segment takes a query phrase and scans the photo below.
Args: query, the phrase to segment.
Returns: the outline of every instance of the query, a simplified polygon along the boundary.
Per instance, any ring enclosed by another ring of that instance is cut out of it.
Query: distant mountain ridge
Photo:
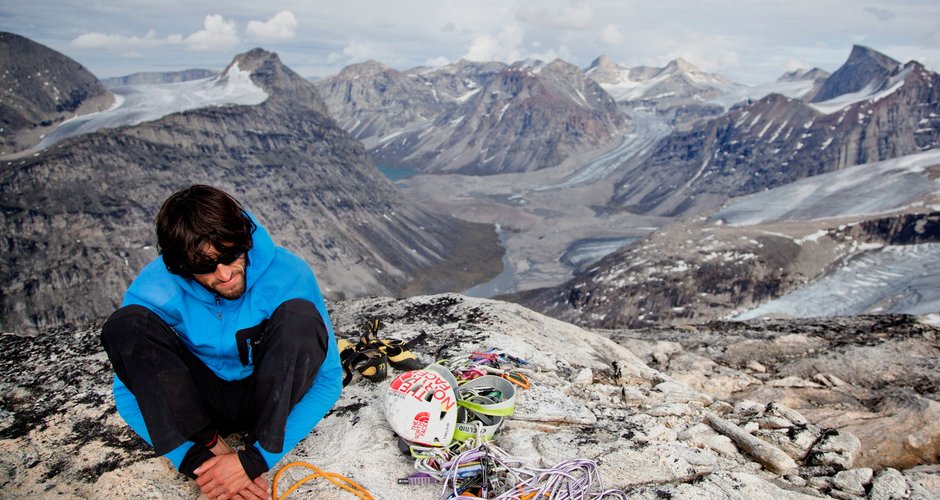
[[[497,274],[500,250],[492,227],[437,214],[402,199],[390,182],[373,167],[360,143],[334,124],[314,86],[282,64],[275,54],[257,49],[237,56],[218,78],[240,80],[246,75],[270,96],[260,104],[219,106],[186,111],[137,125],[101,130],[63,140],[45,151],[10,164],[0,174],[0,223],[5,229],[0,266],[0,278],[4,283],[0,327],[22,331],[103,317],[116,307],[125,288],[142,266],[156,256],[151,224],[157,208],[170,193],[192,183],[216,184],[239,198],[269,230],[277,243],[290,249],[311,264],[327,297],[351,297],[372,294],[406,294],[455,289],[479,281],[486,273]]]
[[[662,141],[641,168],[624,174],[615,188],[612,204],[636,212],[674,216],[717,208],[725,199],[779,186],[803,178],[855,165],[883,160],[923,151],[940,146],[940,75],[927,70],[919,63],[913,61],[895,68],[887,77],[882,71],[865,72],[872,80],[854,83],[853,88],[867,88],[872,92],[843,102],[837,99],[810,104],[802,100],[772,94],[749,105],[738,107],[716,119],[701,123],[688,131],[677,131]],[[845,68],[867,67],[874,51],[854,49],[850,58],[830,79],[846,74]],[[823,88],[835,88],[827,82]]]
[[[730,80],[719,75],[707,73],[681,58],[670,61],[664,68],[642,66],[631,68],[625,68],[615,63],[606,56],[600,56],[585,70],[585,74],[599,83],[618,101],[632,101],[667,98],[712,97],[728,91],[738,85]]]
[[[676,131],[658,143],[648,159],[622,173],[608,208],[675,218],[679,221],[607,256],[562,285],[523,292],[509,296],[527,306],[568,322],[606,328],[701,321],[749,308],[778,297],[823,275],[865,251],[864,245],[907,245],[940,242],[936,198],[936,152],[940,146],[940,76],[913,61],[900,65],[870,49],[855,47],[846,63],[820,87],[846,92],[826,100],[814,102],[773,94],[749,104],[738,105],[718,118],[701,122],[688,131]],[[753,212],[770,206],[794,219],[763,221],[732,228],[720,226],[721,217],[746,218],[738,205],[723,209],[712,223],[700,216],[710,214],[732,198],[766,191],[767,196],[746,206]],[[903,306],[908,297],[884,297],[879,307]],[[814,206],[803,206],[802,197],[824,192],[829,194]],[[838,176],[849,167],[865,182],[860,185]],[[859,212],[829,213],[842,206],[858,207]],[[915,198],[894,206],[890,200],[916,194]],[[844,85],[848,75],[855,75],[851,86]],[[897,292],[919,296],[919,290]],[[937,251],[931,249],[919,253],[928,256]],[[922,165],[902,175],[912,165]]]
[[[0,77],[0,156],[20,151],[36,144],[42,135],[73,116],[104,110],[114,102],[114,96],[85,68],[73,60],[49,48],[16,34],[0,32],[0,68],[4,69]]]
[[[829,74],[821,69],[797,70],[784,74],[775,82],[754,86],[742,85],[720,75],[703,71],[684,59],[674,59],[662,68],[643,66],[630,68],[619,65],[606,56],[600,56],[584,71],[587,76],[596,81],[626,109],[654,113],[664,118],[677,130],[686,131],[696,124],[720,116],[733,106],[762,98],[772,93],[779,93],[788,97],[805,99],[812,98]]]
[[[220,73],[216,71],[205,69],[189,69],[185,70],[168,72],[140,72],[124,76],[114,77],[102,79],[101,83],[108,88],[131,85],[166,83],[173,83],[201,79],[216,76]]]
[[[375,62],[349,66],[338,75],[315,82],[332,112],[343,126],[364,143],[377,163],[392,166],[405,166],[428,172],[453,172],[477,175],[532,171],[556,166],[572,155],[605,146],[629,129],[629,123],[606,92],[574,66],[558,59],[549,63],[522,61],[509,66],[499,63],[473,63],[465,61],[438,69],[417,68],[406,72],[399,72]]]

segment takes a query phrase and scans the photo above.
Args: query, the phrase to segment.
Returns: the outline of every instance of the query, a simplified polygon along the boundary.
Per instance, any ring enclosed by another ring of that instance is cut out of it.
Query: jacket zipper
[[[222,305],[221,298],[217,296],[215,298],[218,311],[217,316],[220,321],[222,318]]]

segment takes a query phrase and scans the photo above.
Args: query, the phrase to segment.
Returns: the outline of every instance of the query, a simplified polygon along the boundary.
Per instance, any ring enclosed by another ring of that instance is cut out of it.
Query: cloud
[[[377,45],[371,42],[352,42],[342,49],[342,53],[331,52],[327,57],[328,62],[333,63],[344,60],[348,63],[352,63],[363,62],[369,60],[375,60],[388,65],[394,56],[389,50],[383,46]]]
[[[810,65],[799,59],[793,58],[787,58],[785,65],[786,71],[790,72],[796,70],[806,70],[811,69]]]
[[[132,36],[94,32],[81,34],[70,42],[70,46],[79,49],[90,49],[105,50],[126,55],[139,55],[137,51],[177,45],[184,45],[187,49],[199,51],[214,50],[229,50],[234,48],[240,41],[233,21],[227,21],[220,15],[207,15],[204,21],[204,29],[191,34],[185,37],[179,34],[174,34],[163,37],[157,36],[155,30],[150,30],[145,36]]]
[[[602,42],[607,45],[618,45],[623,41],[623,37],[618,27],[614,25],[607,25],[602,29],[600,38]]]
[[[592,27],[593,12],[588,4],[582,1],[573,1],[568,5],[552,10],[541,3],[527,5],[519,9],[516,14],[516,20],[540,26],[573,30],[582,30]]]
[[[893,20],[896,16],[895,12],[885,9],[877,8],[873,7],[869,7],[864,10],[881,21],[887,22]]]
[[[252,20],[246,25],[245,35],[252,39],[262,41],[275,41],[291,39],[296,36],[297,20],[292,12],[286,10],[275,14],[272,18],[265,22]]]
[[[437,57],[435,58],[426,60],[424,64],[425,66],[436,67],[441,67],[446,66],[452,62],[446,57]]]
[[[671,60],[682,58],[703,70],[709,72],[721,71],[738,66],[741,59],[739,50],[742,45],[741,40],[723,35],[705,35],[694,33],[686,33],[670,39],[667,43],[670,48],[666,54],[667,58]]]
[[[234,21],[227,21],[220,15],[207,15],[204,22],[204,29],[196,32],[185,38],[185,44],[188,49],[197,51],[228,50],[232,49],[238,45],[239,39]]]
[[[70,46],[79,49],[113,50],[125,53],[132,53],[138,50],[161,47],[172,45],[179,45],[183,43],[183,35],[170,35],[166,37],[157,37],[155,30],[150,30],[144,37],[106,34],[94,32],[81,34],[70,42]]]
[[[520,48],[522,43],[524,32],[522,28],[516,25],[509,25],[503,27],[497,35],[481,34],[474,37],[464,58],[473,61],[500,61],[510,63],[522,59]]]

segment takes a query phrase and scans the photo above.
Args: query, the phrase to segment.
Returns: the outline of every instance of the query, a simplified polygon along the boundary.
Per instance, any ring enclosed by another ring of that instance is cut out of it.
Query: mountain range
[[[678,222],[613,253],[560,286],[522,292],[511,297],[532,308],[575,323],[605,327],[689,322],[731,316],[786,295],[782,302],[739,317],[775,314],[811,316],[876,312],[936,313],[939,309],[938,273],[932,264],[940,237],[938,206],[938,134],[940,130],[940,77],[914,61],[903,65],[873,50],[856,46],[845,64],[821,85],[811,102],[773,94],[663,139],[641,164],[618,179],[610,205],[641,213],[680,217]],[[721,222],[738,219],[728,227]]]
[[[419,68],[400,72],[373,61],[349,66],[337,75],[316,81],[325,102],[341,125],[365,144],[377,165],[413,168],[421,172],[447,172],[480,175],[532,171],[556,166],[573,155],[603,146],[630,129],[629,124],[609,95],[574,66],[559,59],[549,63],[522,61],[514,64],[461,62],[437,69]]]
[[[501,224],[508,253],[504,266],[512,271],[494,288],[501,296],[577,324],[607,327],[704,320],[736,313],[828,276],[841,266],[878,250],[887,258],[897,244],[929,244],[938,238],[933,213],[937,189],[932,164],[940,130],[940,79],[916,61],[902,64],[867,47],[854,46],[844,65],[831,74],[818,69],[788,73],[774,83],[749,89],[703,73],[680,61],[663,68],[623,69],[600,57],[585,73],[614,96],[634,128],[596,155],[527,175],[422,175],[399,182],[412,197],[426,200],[471,220]],[[795,214],[784,231],[759,224],[751,229],[714,227],[709,216],[735,198],[764,192],[764,202],[778,196]],[[814,182],[844,185],[845,177],[825,177],[842,172],[866,179],[873,188],[828,195],[826,202],[843,197],[859,206],[887,204],[881,211],[849,210],[834,216],[792,194],[797,182],[805,178],[815,192],[825,191]],[[920,286],[900,294],[926,295],[915,307],[888,306],[892,299],[867,290],[872,302],[859,305],[856,311],[929,311],[936,292],[928,271],[901,266],[889,270]],[[824,230],[833,232],[823,251],[807,251],[792,243]],[[739,266],[726,260],[702,261],[718,256],[702,239],[716,237],[729,259],[753,258]],[[561,276],[565,271],[579,273],[559,286],[543,288],[549,276]],[[924,171],[900,176],[889,174],[915,162]],[[896,238],[916,225],[926,232],[913,239]],[[687,109],[691,101],[715,111],[698,114]],[[904,204],[890,204],[900,190],[907,190]],[[858,227],[848,234],[838,228],[847,222]],[[929,260],[929,246],[912,254]],[[886,281],[874,280],[868,287],[889,286]],[[851,245],[857,239],[876,247]],[[593,266],[597,258],[615,252]],[[671,84],[657,89],[655,82]],[[697,94],[694,82],[703,82]]]
[[[563,61],[473,62],[398,71],[374,61],[350,66],[335,76],[309,83],[282,65],[276,56],[259,49],[239,56],[221,73],[143,74],[107,81],[114,95],[75,62],[70,82],[96,89],[71,105],[115,101],[109,110],[77,117],[7,154],[1,180],[6,247],[0,270],[4,276],[3,325],[44,326],[101,316],[113,307],[127,281],[154,255],[148,224],[160,201],[176,187],[194,182],[214,183],[238,192],[281,242],[310,261],[330,297],[460,290],[504,270],[488,294],[525,292],[506,296],[575,323],[607,326],[702,320],[743,311],[828,275],[837,266],[871,249],[848,244],[857,239],[882,245],[930,243],[937,238],[931,209],[935,190],[930,162],[940,134],[938,76],[916,62],[900,63],[867,47],[855,46],[845,64],[831,74],[817,68],[788,73],[770,84],[748,88],[677,59],[662,68],[624,68],[601,56],[583,71]],[[727,217],[713,215],[735,197],[785,191],[803,179],[820,179],[855,166],[880,175],[869,178],[872,184],[916,185],[903,205],[822,217],[809,208],[791,221],[720,225]],[[701,242],[713,236],[727,255],[757,256],[741,265],[713,259]],[[371,164],[408,167],[421,174],[391,184]],[[65,57],[12,35],[2,40],[30,47],[33,62]],[[834,246],[807,251],[791,244],[810,236],[824,230]],[[923,171],[898,178],[889,175],[891,158],[916,163]],[[18,82],[18,98],[31,101],[27,83]],[[898,238],[912,227],[927,229],[916,238]],[[677,268],[695,274],[691,279],[672,280]],[[94,298],[80,303],[61,299],[79,295]],[[501,262],[495,225],[506,253]],[[839,229],[846,219],[855,229]]]
[[[856,47],[848,61],[825,82],[812,102],[771,94],[748,105],[735,108],[718,118],[701,123],[686,132],[677,132],[661,142],[640,169],[625,173],[618,181],[612,200],[612,205],[643,213],[653,213],[673,216],[710,210],[718,207],[725,199],[783,185],[799,179],[856,165],[888,159],[936,148],[940,142],[940,77],[916,62],[885,68],[887,57],[877,55],[873,50]],[[843,88],[856,89],[823,102],[819,98]],[[855,82],[849,88],[844,81]]]
[[[0,275],[3,282],[2,323],[4,331],[45,327],[105,316],[118,305],[124,289],[143,265],[155,256],[152,220],[163,199],[177,189],[195,183],[215,184],[233,193],[267,227],[278,243],[292,250],[311,264],[327,297],[375,294],[408,294],[459,288],[498,272],[500,250],[492,227],[467,222],[420,207],[401,197],[389,181],[372,165],[362,145],[336,125],[312,84],[283,65],[275,54],[258,49],[237,56],[219,76],[199,85],[239,91],[234,94],[252,96],[254,104],[223,104],[189,109],[139,123],[96,130],[61,139],[32,154],[3,158],[0,174],[0,223],[4,229]],[[35,43],[17,56],[34,61],[58,61],[62,56]],[[75,63],[64,81],[98,83],[96,79]],[[21,43],[15,36],[1,39]]]

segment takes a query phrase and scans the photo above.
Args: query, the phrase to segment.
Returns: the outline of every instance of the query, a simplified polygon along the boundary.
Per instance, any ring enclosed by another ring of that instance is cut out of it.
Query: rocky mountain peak
[[[395,72],[395,70],[384,64],[374,60],[369,60],[364,62],[352,64],[342,69],[339,75],[348,76],[353,76],[366,77],[373,76],[388,72]]]
[[[841,95],[857,92],[869,87],[874,90],[883,85],[887,78],[900,66],[899,62],[875,50],[859,45],[855,45],[845,63],[827,79],[812,102],[822,102]]]
[[[96,77],[79,63],[56,51],[14,33],[0,33],[0,66],[3,70],[0,81],[0,155],[19,151],[35,145],[43,135],[55,128],[62,122],[75,116],[107,109],[114,101],[114,96],[100,83]]]
[[[261,66],[267,64],[276,64],[280,66],[281,62],[277,54],[266,50],[259,47],[252,49],[247,52],[237,55],[233,58],[233,63],[238,63],[240,68],[247,71],[252,71]],[[230,64],[222,74],[226,74],[233,64]]]
[[[613,68],[617,66],[617,65],[609,56],[605,55],[599,55],[590,65],[586,71],[589,71],[594,69]]]
[[[733,83],[726,78],[716,74],[708,73],[680,57],[669,62],[665,68],[655,76],[659,78],[668,76],[673,77],[682,77],[687,78],[698,84],[711,84],[730,85]]]
[[[593,61],[589,67],[584,71],[585,75],[602,85],[607,84],[615,84],[624,80],[625,76],[629,81],[629,70],[617,64],[606,55],[601,55]]]
[[[777,82],[785,82],[808,81],[824,80],[830,76],[830,73],[815,66],[814,68],[810,69],[801,68],[791,71],[785,73],[777,79]]]
[[[669,62],[662,72],[668,74],[680,72],[685,73],[701,73],[702,71],[696,66],[682,58],[678,58]]]
[[[568,85],[574,84],[578,87],[583,87],[585,79],[584,74],[579,67],[560,59],[556,59],[551,62],[542,66],[538,72],[544,77],[553,78],[563,78]]]
[[[248,72],[252,81],[272,96],[273,101],[271,105],[275,106],[287,102],[292,106],[301,106],[328,119],[329,113],[325,104],[318,94],[314,85],[310,82],[283,64],[277,54],[260,48],[255,48],[247,52],[235,56],[232,61],[219,76],[219,82],[223,84],[229,83],[238,78],[237,72]]]
[[[889,70],[897,67],[900,63],[894,59],[880,52],[868,47],[856,44],[853,47],[848,59],[844,65],[863,65],[874,64]]]

